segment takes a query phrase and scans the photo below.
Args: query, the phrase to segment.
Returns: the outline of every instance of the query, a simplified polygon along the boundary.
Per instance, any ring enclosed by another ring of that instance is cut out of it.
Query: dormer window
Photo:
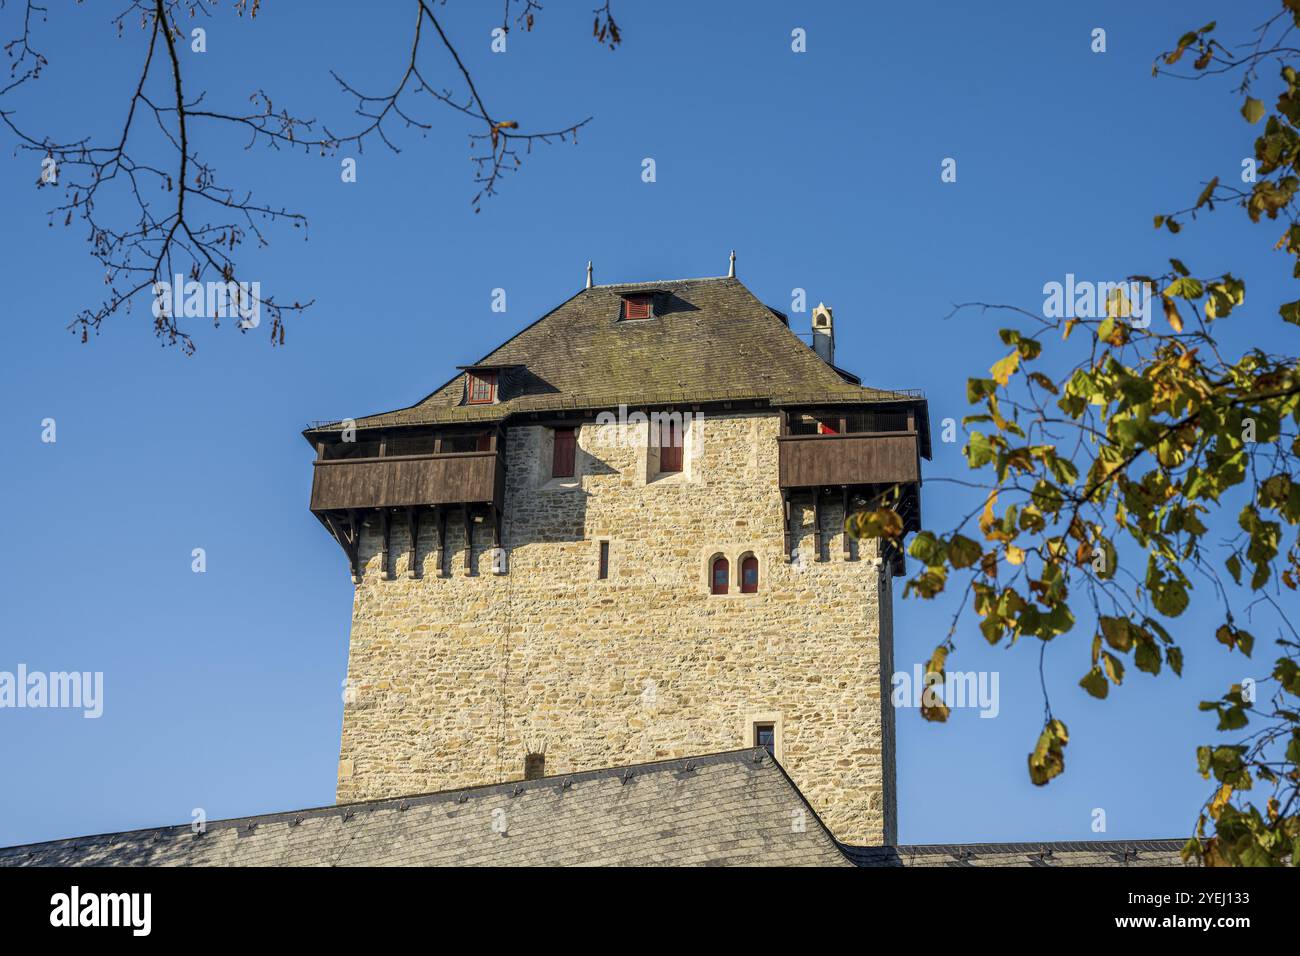
[[[653,308],[653,296],[649,294],[635,294],[622,296],[623,310],[622,319],[627,320],[642,320],[652,318]]]
[[[496,399],[497,373],[493,371],[468,371],[467,376],[468,393],[467,398],[467,404],[492,404]]]

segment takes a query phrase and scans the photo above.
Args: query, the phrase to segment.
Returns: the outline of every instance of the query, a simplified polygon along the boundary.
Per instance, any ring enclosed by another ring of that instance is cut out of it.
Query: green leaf
[[[1219,178],[1216,176],[1208,183],[1198,198],[1196,205],[1197,209],[1209,201],[1212,197],[1214,191],[1219,184]],[[1187,272],[1183,272],[1182,275],[1187,275]]]
[[[1115,685],[1121,685],[1124,673],[1124,665],[1119,659],[1109,652],[1104,652],[1102,656],[1103,665],[1107,676]]]
[[[1108,696],[1109,686],[1101,668],[1095,666],[1087,672],[1078,684],[1092,696],[1099,699],[1104,699]]]
[[[1068,743],[1068,731],[1061,721],[1052,719],[1045,727],[1039,737],[1034,750],[1028,757],[1030,779],[1035,785],[1042,786],[1064,771],[1063,747]]]
[[[955,569],[962,569],[974,565],[982,555],[982,548],[976,541],[956,533],[949,542],[948,549],[948,560]]]
[[[1198,279],[1184,276],[1175,280],[1161,293],[1167,297],[1177,296],[1189,300],[1199,299],[1204,293],[1204,286]]]
[[[1134,658],[1135,666],[1140,670],[1155,675],[1159,673],[1161,666],[1161,657],[1158,649],[1154,642],[1147,641],[1138,644]]]
[[[991,462],[996,456],[996,452],[987,436],[979,432],[972,432],[965,450],[966,457],[970,468],[979,468]]]
[[[1127,619],[1107,616],[1101,616],[1099,620],[1102,631],[1107,643],[1116,650],[1127,653],[1131,648],[1133,641],[1131,625]]]
[[[1266,110],[1264,103],[1261,101],[1251,97],[1247,97],[1241,109],[1241,113],[1248,123],[1254,124],[1264,117]]]
[[[1185,611],[1189,603],[1189,597],[1183,584],[1176,580],[1164,580],[1151,589],[1152,602],[1158,611],[1168,617],[1177,617]]]

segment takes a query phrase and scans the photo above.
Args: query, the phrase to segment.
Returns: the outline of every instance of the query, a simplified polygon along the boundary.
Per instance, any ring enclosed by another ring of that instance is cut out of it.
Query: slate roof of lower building
[[[841,866],[852,865],[786,774],[763,750],[748,750],[403,798],[212,822],[197,836],[188,825],[86,837],[0,849],[0,866],[320,866],[399,865],[415,866],[720,865]]]
[[[0,848],[0,866],[688,866],[692,865],[889,867],[912,866],[1180,866],[1181,840],[856,847],[838,843],[783,769],[762,749],[746,750],[444,792],[209,822],[199,835],[187,824]]]

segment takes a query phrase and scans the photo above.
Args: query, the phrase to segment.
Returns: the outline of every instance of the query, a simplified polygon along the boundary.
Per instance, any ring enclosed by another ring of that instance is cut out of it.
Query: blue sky
[[[0,633],[0,669],[104,671],[105,713],[98,721],[60,710],[0,710],[0,845],[189,820],[195,806],[215,819],[333,802],[352,589],[341,553],[307,510],[311,451],[297,433],[310,421],[405,406],[579,289],[588,258],[603,283],[721,274],[734,247],[741,279],[768,303],[788,311],[794,287],[835,307],[838,362],[876,386],[925,389],[934,425],[964,413],[964,382],[1000,356],[996,319],[971,313],[945,319],[955,302],[978,300],[1038,307],[1045,281],[1157,272],[1175,254],[1202,275],[1230,269],[1248,281],[1247,307],[1233,314],[1228,345],[1295,350],[1274,316],[1289,277],[1270,233],[1229,209],[1175,237],[1151,229],[1151,215],[1189,204],[1211,175],[1235,176],[1252,140],[1228,85],[1150,78],[1152,56],[1231,5],[1221,29],[1240,36],[1275,6],[1180,2],[1177,14],[1130,3],[1000,3],[996,16],[965,3],[907,4],[615,3],[626,42],[613,53],[590,38],[590,4],[547,3],[532,34],[512,32],[506,55],[488,52],[499,6],[451,1],[444,19],[493,111],[536,129],[594,116],[578,144],[540,148],[475,216],[464,121],[444,109],[427,134],[399,133],[400,156],[371,144],[358,158],[358,182],[341,183],[339,159],[250,150],[219,129],[203,131],[202,149],[226,178],[310,217],[310,237],[272,226],[271,245],[240,260],[268,293],[316,300],[275,350],[262,333],[198,327],[196,356],[158,348],[144,301],[83,346],[64,327],[104,289],[79,226],[47,225],[52,192],[35,190],[40,161],[30,153],[0,150],[0,272],[8,298],[0,394],[6,524],[0,570],[8,584]],[[1245,665],[1213,642],[1211,609],[1200,597],[1174,630],[1188,655],[1184,677],[1132,675],[1102,703],[1075,686],[1087,666],[1089,633],[1078,632],[1046,649],[1052,705],[1072,730],[1065,775],[1041,790],[1028,783],[1024,760],[1042,722],[1036,647],[989,648],[976,633],[961,635],[953,668],[1001,672],[1001,715],[991,721],[961,710],[943,727],[899,714],[900,839],[912,843],[1094,838],[1092,809],[1105,809],[1108,838],[1185,836],[1206,793],[1192,750],[1215,735],[1195,703],[1266,667]],[[255,23],[223,11],[207,22],[208,53],[183,53],[191,87],[234,109],[259,87],[286,106],[347,128],[350,105],[328,76],[332,67],[364,89],[385,90],[403,65],[411,19],[406,4],[267,3]],[[103,5],[54,1],[36,40],[52,61],[45,78],[13,104],[20,122],[60,137],[118,130],[144,41],[133,25],[118,39]],[[925,658],[946,630],[953,606],[896,602],[898,667]],[[927,524],[941,528],[970,506],[958,491],[933,483],[925,498]],[[928,478],[961,473],[960,444],[936,444]],[[456,77],[431,48],[426,71],[451,83]],[[957,183],[939,182],[944,157],[958,160]],[[57,419],[57,443],[40,442],[42,419]],[[1107,30],[1107,52],[1090,52],[1092,28]],[[807,29],[807,53],[790,51],[793,28]],[[508,312],[489,309],[496,287],[507,289]],[[657,182],[641,182],[643,158],[656,159]],[[207,573],[190,571],[195,547],[206,549]],[[6,39],[15,27],[13,4],[0,13]]]

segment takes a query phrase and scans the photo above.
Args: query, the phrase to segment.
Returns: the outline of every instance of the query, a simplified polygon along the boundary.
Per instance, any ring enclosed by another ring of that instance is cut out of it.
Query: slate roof
[[[1046,866],[1069,867],[1115,867],[1119,866],[1160,867],[1184,866],[1180,854],[1186,840],[1091,841],[987,844],[959,844],[868,847],[840,846],[850,860],[860,867],[950,867],[961,866],[1010,867]]]
[[[496,421],[518,412],[616,408],[619,404],[646,405],[761,399],[776,405],[919,401],[919,393],[865,388],[850,381],[825,362],[787,327],[784,321],[733,276],[597,286],[582,290],[484,357],[461,368],[519,367],[502,373],[502,401],[491,405],[464,405],[464,374],[459,374],[411,407],[355,419],[359,428]],[[660,289],[655,319],[620,321],[622,294]],[[336,421],[308,429],[307,435],[331,431]]]
[[[0,848],[0,866],[433,866],[768,865],[791,866],[1179,866],[1179,840],[876,847],[838,845],[786,773],[763,750],[747,750],[423,795],[210,822],[204,834],[195,835],[188,824]]]
[[[377,865],[851,865],[789,778],[762,750],[741,751],[424,795],[208,823],[206,833],[195,836],[188,825],[87,837],[0,849],[0,865],[57,866],[69,865],[326,866]],[[795,818],[804,821],[802,833],[791,825]]]

